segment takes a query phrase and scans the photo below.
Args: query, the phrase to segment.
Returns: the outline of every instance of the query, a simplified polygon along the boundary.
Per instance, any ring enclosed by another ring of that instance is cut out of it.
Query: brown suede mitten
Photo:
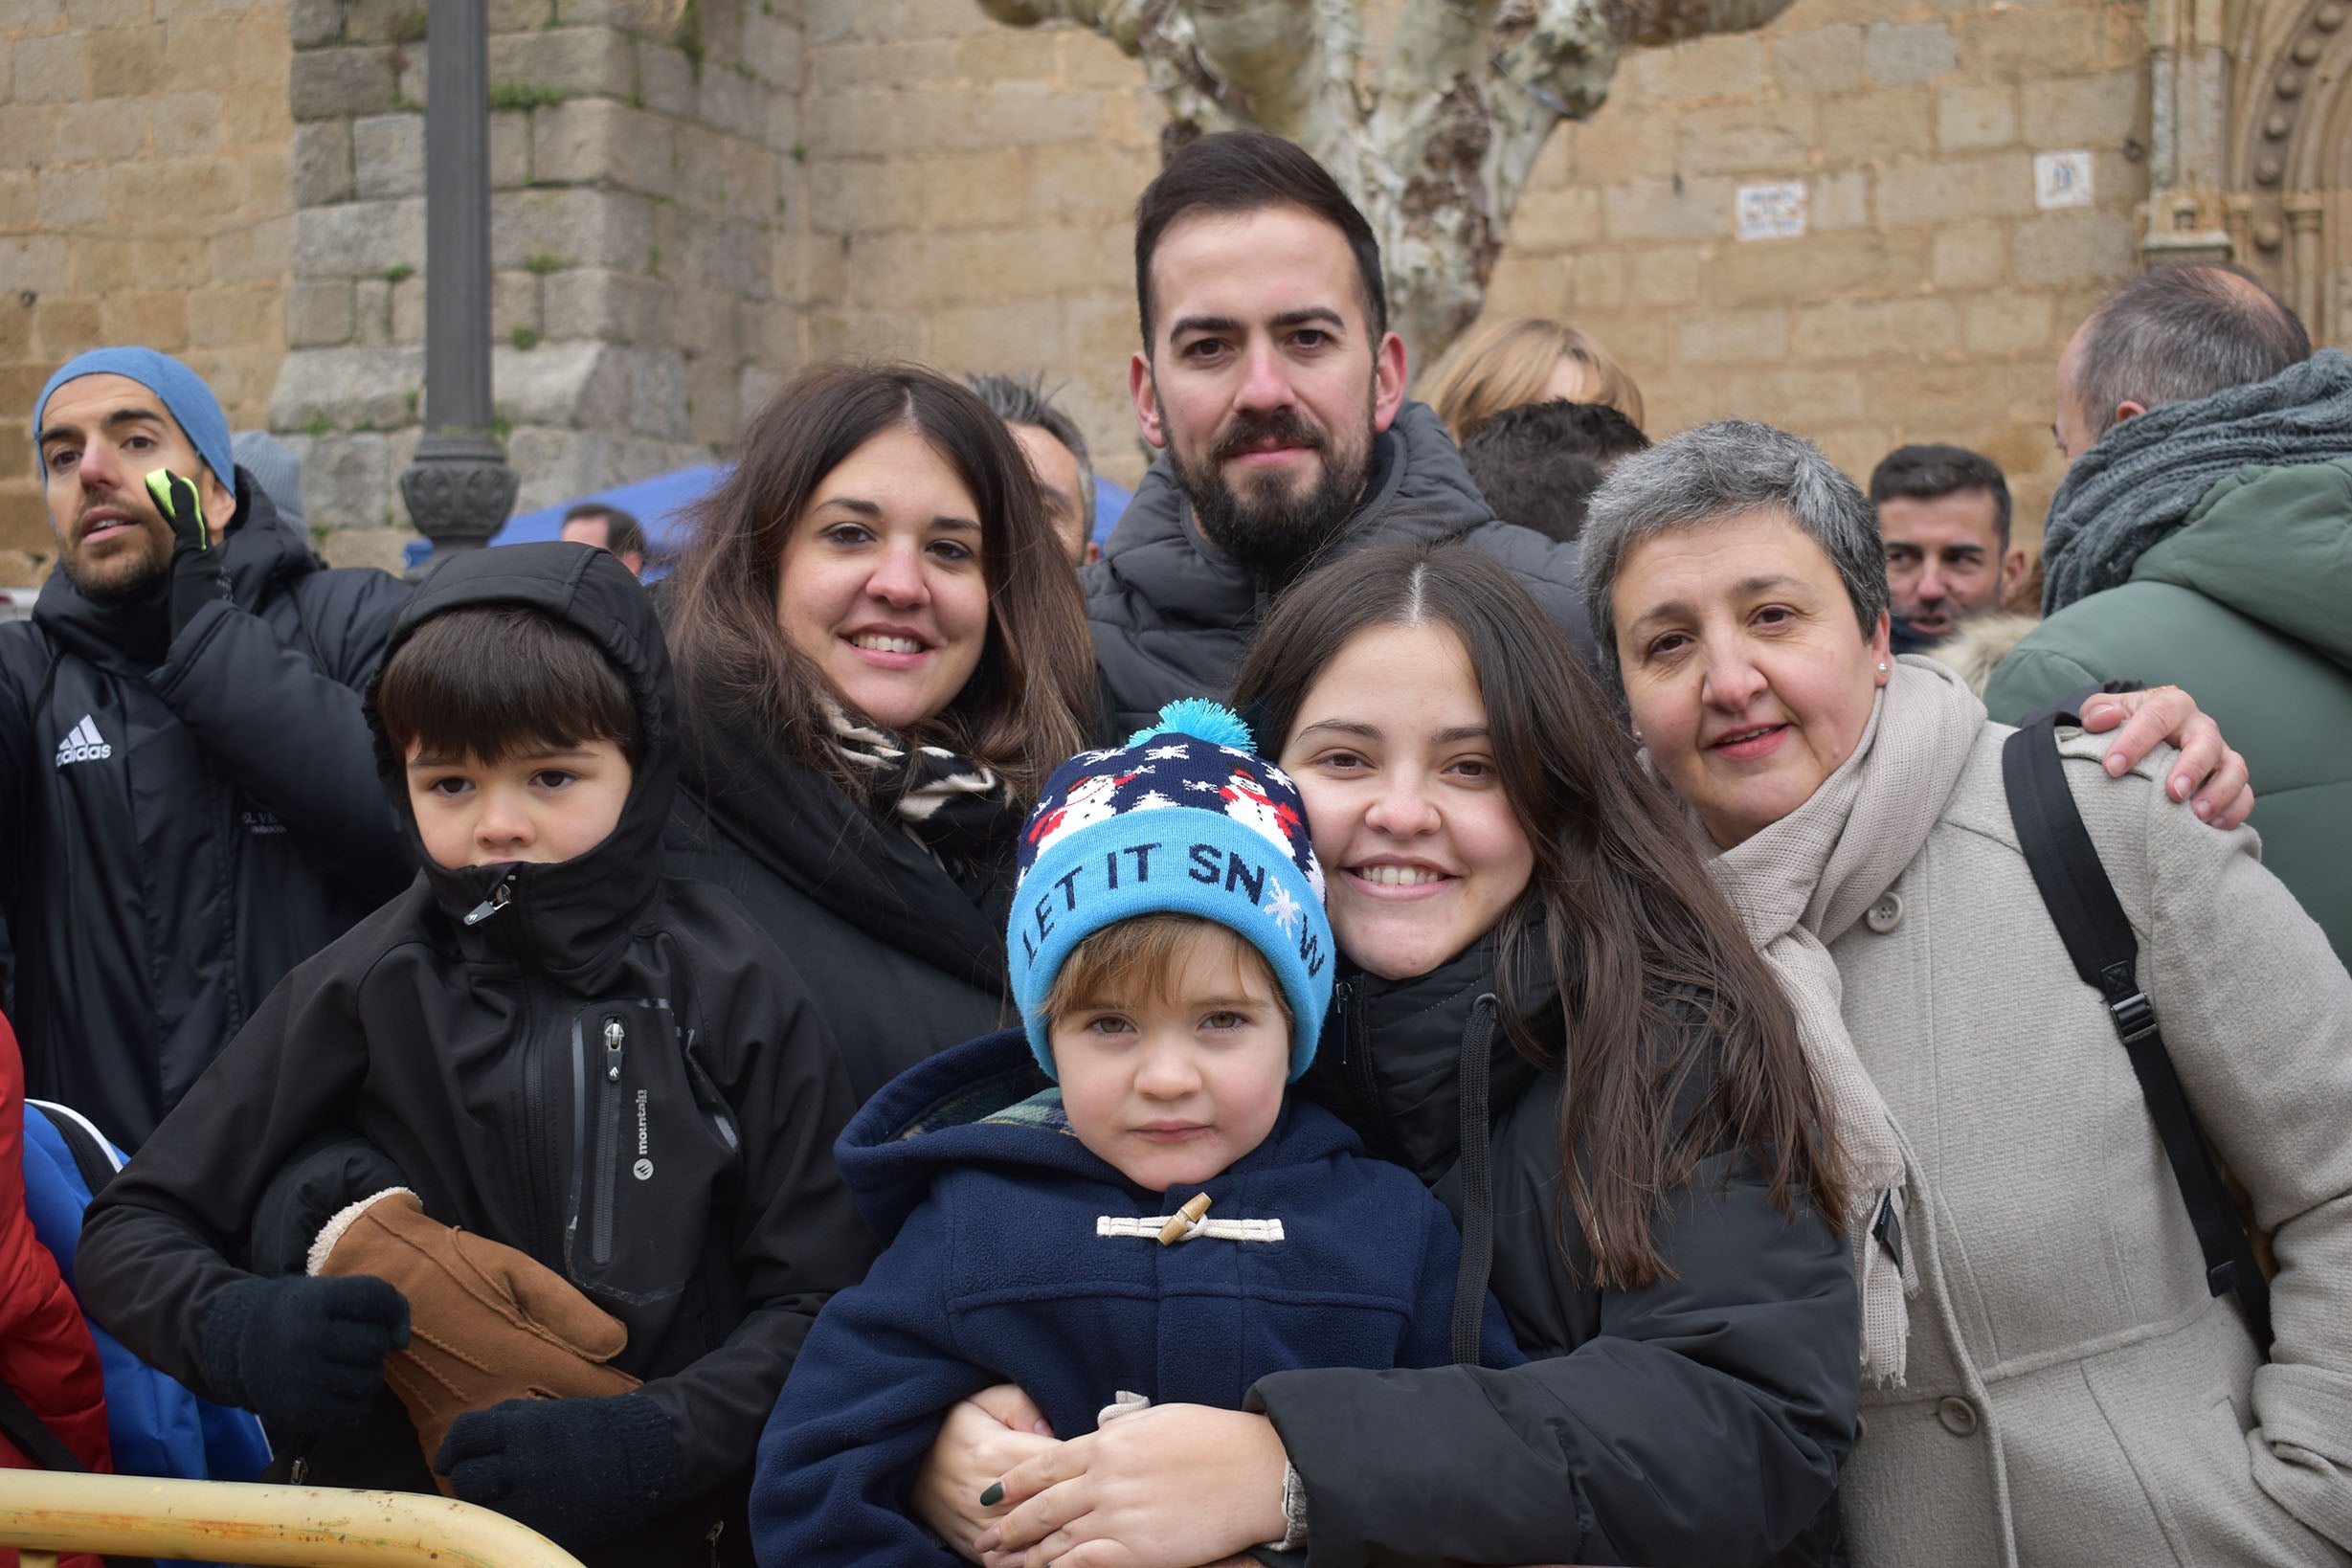
[[[408,1346],[387,1356],[386,1378],[408,1410],[429,1465],[458,1416],[519,1398],[553,1399],[619,1394],[638,1388],[639,1380],[605,1364],[626,1346],[626,1328],[565,1280],[519,1250],[430,1220],[414,1192],[394,1187],[340,1211],[321,1231],[309,1256],[311,1275],[371,1275],[390,1282],[408,1299],[411,1330]]]

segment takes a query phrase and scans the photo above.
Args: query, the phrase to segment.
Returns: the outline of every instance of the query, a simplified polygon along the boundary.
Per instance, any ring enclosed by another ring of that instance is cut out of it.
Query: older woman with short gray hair
[[[2266,1359],[2229,1299],[2210,1296],[2191,1222],[2101,995],[2080,982],[2018,845],[2003,784],[2003,728],[1951,672],[1927,658],[1891,656],[1883,554],[1866,498],[1810,444],[1759,424],[1726,422],[1691,431],[1624,462],[1594,501],[1583,537],[1583,576],[1594,626],[1649,763],[1683,798],[1721,885],[1795,1003],[1808,1054],[1871,1212],[1849,1215],[1865,1295],[1865,1431],[1841,1486],[1856,1562],[1870,1564],[2244,1562],[2342,1565],[2352,1549],[2352,983],[2320,932],[2261,863],[2251,832],[2207,830],[2163,784],[2167,752],[2108,778],[2101,742],[2060,729],[2065,778],[2141,945],[2139,974],[2204,1132],[2245,1187],[2276,1249],[2275,1342]]]

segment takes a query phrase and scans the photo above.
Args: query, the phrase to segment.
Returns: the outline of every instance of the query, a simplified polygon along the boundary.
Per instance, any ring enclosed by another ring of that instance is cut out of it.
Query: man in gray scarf
[[[2332,348],[2314,353],[2301,322],[2256,281],[2229,268],[2179,266],[2130,281],[2078,328],[2058,362],[2056,437],[2070,463],[2045,525],[2045,621],[1996,669],[1985,697],[1992,717],[2008,723],[2099,681],[2126,679],[2187,688],[2244,755],[2262,795],[2265,860],[2326,931],[2340,958],[2352,956],[2352,359]]]

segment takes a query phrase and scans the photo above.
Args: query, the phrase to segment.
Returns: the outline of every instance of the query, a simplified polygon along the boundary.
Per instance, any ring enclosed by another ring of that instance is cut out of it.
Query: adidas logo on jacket
[[[86,715],[59,743],[56,753],[56,767],[60,769],[72,763],[101,760],[111,756],[113,747],[102,739],[95,726],[93,715]]]

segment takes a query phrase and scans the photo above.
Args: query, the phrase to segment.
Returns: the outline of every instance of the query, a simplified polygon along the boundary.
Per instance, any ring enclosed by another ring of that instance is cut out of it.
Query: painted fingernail
[[[1004,1485],[1000,1482],[993,1483],[980,1494],[979,1505],[985,1507],[994,1506],[1001,1501],[1005,1493]]]

